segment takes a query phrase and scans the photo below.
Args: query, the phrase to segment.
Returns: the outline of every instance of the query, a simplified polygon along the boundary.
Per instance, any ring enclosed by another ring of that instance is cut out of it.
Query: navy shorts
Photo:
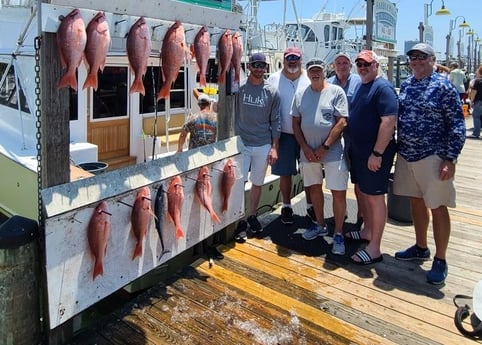
[[[278,159],[271,167],[271,173],[278,176],[283,176],[296,175],[298,172],[297,165],[300,155],[300,148],[298,144],[294,135],[286,133],[282,133],[279,140]]]
[[[360,190],[364,193],[370,195],[377,195],[386,194],[388,190],[388,185],[391,171],[396,151],[396,146],[394,141],[392,141],[385,150],[382,157],[382,164],[380,169],[376,172],[370,171],[368,168],[368,159],[372,152],[372,148],[368,148],[364,149],[352,147],[351,150],[351,167],[350,171],[351,175],[351,181],[359,186]]]

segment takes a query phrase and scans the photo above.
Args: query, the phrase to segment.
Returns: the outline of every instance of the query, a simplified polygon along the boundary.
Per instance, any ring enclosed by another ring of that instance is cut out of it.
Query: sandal
[[[370,255],[365,249],[363,249],[358,251],[354,254],[360,259],[360,261],[356,261],[351,258],[350,257],[351,262],[357,265],[368,265],[383,261],[383,257],[381,254],[379,257],[373,258]]]
[[[356,241],[368,242],[370,241],[361,237],[361,231],[352,231],[350,232],[345,233],[345,238],[348,239]]]

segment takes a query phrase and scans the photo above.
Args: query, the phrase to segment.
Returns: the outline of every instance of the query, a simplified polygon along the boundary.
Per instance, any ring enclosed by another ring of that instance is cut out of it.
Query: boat
[[[202,26],[207,26],[211,34],[211,56],[208,69],[208,85],[200,90],[218,98],[216,44],[222,32],[239,30],[242,14],[232,8],[231,1],[177,1],[169,0],[143,1],[142,6],[133,1],[65,0],[42,1],[26,0],[1,1],[0,10],[0,31],[4,34],[0,42],[0,164],[2,168],[0,210],[4,226],[17,217],[38,221],[44,253],[38,257],[46,275],[46,285],[41,288],[48,294],[44,320],[48,329],[53,330],[120,288],[124,287],[244,216],[244,179],[239,169],[232,193],[238,197],[231,199],[228,210],[216,222],[195,198],[196,183],[200,167],[208,167],[213,188],[213,208],[220,211],[222,204],[220,189],[224,164],[230,158],[241,168],[240,151],[242,144],[239,138],[227,136],[214,144],[176,154],[178,136],[187,114],[198,109],[193,90],[201,88],[198,82],[198,68],[194,60],[185,59],[167,99],[156,100],[156,95],[160,87],[161,64],[159,52],[167,31],[178,20],[182,21],[188,46]],[[81,88],[89,70],[83,63],[76,70],[76,87],[56,88],[63,72],[56,44],[56,36],[61,23],[75,8],[86,26],[100,11],[105,14],[111,38],[104,69],[98,76],[98,88]],[[144,17],[150,30],[152,47],[147,60],[147,71],[143,80],[145,95],[129,90],[134,78],[126,51],[126,35],[139,17]],[[165,193],[176,175],[181,178],[184,194],[179,231],[168,219]],[[139,235],[133,227],[137,200],[149,200],[151,211],[156,212],[155,195],[160,207],[143,235]],[[111,230],[105,238],[105,255],[102,269],[98,268],[99,252],[94,249],[89,235],[96,222],[110,223]],[[137,251],[136,241],[141,243],[140,255]]]

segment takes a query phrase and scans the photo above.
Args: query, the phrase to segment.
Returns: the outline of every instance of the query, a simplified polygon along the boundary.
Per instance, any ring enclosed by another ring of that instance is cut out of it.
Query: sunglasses
[[[374,63],[373,62],[367,63],[369,62],[356,62],[356,66],[359,68],[363,67],[365,68],[370,66]]]
[[[414,55],[409,55],[408,57],[410,61],[422,60],[426,60],[427,59],[429,55],[425,54],[412,54]]]
[[[286,61],[299,61],[300,59],[300,57],[295,55],[289,55],[285,57]]]
[[[262,69],[266,68],[267,64],[264,62],[254,62],[250,64],[251,67],[257,69]]]

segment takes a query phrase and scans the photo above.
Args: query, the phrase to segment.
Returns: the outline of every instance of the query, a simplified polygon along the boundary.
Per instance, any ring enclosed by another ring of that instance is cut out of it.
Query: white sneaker
[[[303,239],[308,240],[312,240],[319,236],[324,236],[328,234],[328,230],[327,229],[325,224],[325,226],[321,226],[318,224],[314,224],[302,234]]]
[[[332,251],[331,249],[332,254],[337,255],[344,255],[345,253],[345,248],[344,237],[340,234],[336,233],[333,237]]]

